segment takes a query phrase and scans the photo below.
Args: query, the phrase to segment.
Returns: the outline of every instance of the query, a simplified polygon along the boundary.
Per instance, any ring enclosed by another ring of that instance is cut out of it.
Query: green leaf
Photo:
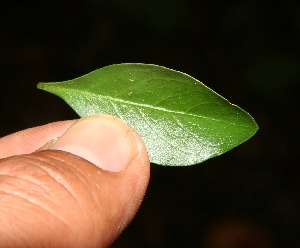
[[[232,104],[197,80],[186,74],[156,65],[138,64],[119,64],[105,67],[73,80],[53,83],[39,83],[37,87],[59,96],[67,102],[81,117],[96,114],[107,114],[119,117],[139,133],[146,144],[151,162],[163,165],[190,165],[199,163],[216,156],[220,155],[242,143],[254,135],[258,128],[253,118],[240,108]]]

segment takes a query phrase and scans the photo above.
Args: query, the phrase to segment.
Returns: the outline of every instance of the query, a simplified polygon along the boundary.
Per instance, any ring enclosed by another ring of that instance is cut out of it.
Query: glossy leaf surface
[[[146,145],[151,162],[163,165],[190,165],[199,163],[223,153],[239,145],[254,135],[258,128],[253,118],[240,108],[232,104],[197,80],[186,74],[159,66],[143,64],[120,64],[105,67],[73,80],[51,83],[39,83],[37,87],[59,96],[67,102],[81,117],[96,114],[107,114],[117,116],[131,126],[140,134]]]

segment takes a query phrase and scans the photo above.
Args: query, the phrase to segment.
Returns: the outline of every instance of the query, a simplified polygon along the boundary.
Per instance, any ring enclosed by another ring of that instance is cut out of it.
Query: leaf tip
[[[37,89],[45,90],[46,88],[46,83],[40,82],[37,84]]]

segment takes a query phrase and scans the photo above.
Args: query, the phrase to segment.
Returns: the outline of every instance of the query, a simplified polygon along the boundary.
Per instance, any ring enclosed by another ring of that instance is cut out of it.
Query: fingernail
[[[100,116],[93,116],[82,118],[76,122],[53,144],[47,149],[62,150],[77,155],[91,162],[97,166],[107,171],[118,172],[122,171],[136,156],[138,152],[138,147],[134,132],[132,129],[119,119],[109,116],[98,115]]]

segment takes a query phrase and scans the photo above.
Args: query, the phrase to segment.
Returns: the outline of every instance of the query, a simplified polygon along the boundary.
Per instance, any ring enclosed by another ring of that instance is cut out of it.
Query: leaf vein
[[[213,121],[220,122],[232,125],[244,127],[248,127],[247,126],[239,125],[238,124],[219,119],[211,118],[212,117],[203,116],[176,110],[167,109],[162,107],[156,106],[151,105],[143,103],[138,103],[118,98],[116,98],[109,96],[101,95],[93,93],[75,89],[73,89],[67,88],[69,89],[65,89],[70,95],[71,91],[73,94],[80,95],[84,95],[89,98],[93,98],[97,99],[98,98],[102,98],[102,100],[104,100],[112,102],[116,102],[137,107],[142,107],[152,109],[159,111],[161,111],[173,114],[182,115],[199,118],[205,119]]]

